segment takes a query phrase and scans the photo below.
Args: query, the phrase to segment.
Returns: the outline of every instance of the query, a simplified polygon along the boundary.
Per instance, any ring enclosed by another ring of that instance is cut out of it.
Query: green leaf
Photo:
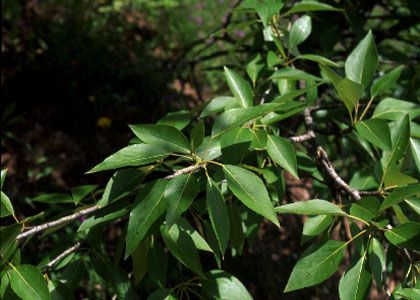
[[[1,186],[0,190],[3,190],[3,186],[5,179],[7,175],[7,171],[9,170],[5,169],[3,170],[1,170],[1,174],[0,179]]]
[[[150,246],[150,239],[148,238],[149,239],[144,239],[137,247],[133,252],[131,255],[132,263],[132,267],[134,278],[134,282],[137,286],[146,274],[147,272],[147,262],[148,254]]]
[[[420,173],[420,140],[415,138],[410,138],[409,142],[413,158],[416,164],[417,168],[417,169]]]
[[[410,120],[420,115],[420,106],[417,104],[393,98],[386,98],[378,103],[374,111],[372,118],[378,118],[397,121],[401,119],[404,115],[408,114]]]
[[[296,151],[294,147],[290,141],[284,138],[277,136],[272,135],[268,135],[267,144],[266,148],[268,153],[273,160],[275,162],[282,167],[296,178],[298,178],[297,167]]]
[[[191,113],[185,110],[180,110],[182,111],[172,112],[167,114],[157,122],[157,124],[162,125],[166,125],[174,127],[181,131],[183,129],[190,123],[191,119]]]
[[[334,7],[327,4],[316,1],[306,0],[308,1],[302,1],[298,3],[290,9],[283,15],[286,15],[296,13],[314,11],[340,11],[340,9]]]
[[[267,191],[262,180],[252,172],[237,166],[231,165],[224,165],[224,171],[229,187],[237,198],[241,201],[250,209],[272,221],[275,225],[280,226],[275,212]]]
[[[165,212],[166,206],[164,195],[165,188],[167,184],[167,180],[158,180],[148,186],[140,190],[136,197],[135,203],[133,204],[133,208],[130,214],[128,225],[126,241],[126,250],[125,257],[128,257],[137,247],[140,242],[144,239],[150,228],[161,215]]]
[[[187,220],[181,217],[176,222],[177,226],[179,226],[180,230],[185,231],[192,239],[196,248],[200,250],[209,252],[213,252],[212,248],[211,248],[207,242],[200,234],[196,229],[189,224]]]
[[[161,289],[163,290],[158,290],[154,292],[148,296],[147,300],[177,300],[177,299],[172,292],[172,290],[170,289]]]
[[[247,64],[246,69],[247,73],[253,84],[254,87],[256,82],[256,81],[260,72],[264,67],[264,62],[263,64],[262,58],[260,54],[258,54]]]
[[[302,59],[311,61],[316,62],[323,65],[338,68],[342,67],[337,63],[333,61],[322,56],[317,55],[313,54],[303,54],[305,55],[300,55],[295,58],[296,59]]]
[[[208,137],[205,137],[202,144],[196,149],[196,152],[197,156],[204,160],[212,160],[222,155],[221,150],[220,143],[220,139]]]
[[[253,138],[252,130],[248,128],[241,127],[237,127],[230,130],[223,134],[221,140],[220,144],[224,163],[237,164],[244,158],[252,142]]]
[[[335,72],[325,65],[321,64],[319,66],[320,68],[321,76],[333,84],[336,89],[339,83],[342,79],[342,78],[335,73]]]
[[[0,213],[0,217],[5,217],[10,215],[14,215],[14,211],[13,206],[8,196],[2,191],[1,192],[1,204],[0,209],[1,207]]]
[[[206,273],[204,278],[200,279],[202,286],[203,292],[211,299],[236,300],[252,300],[253,298],[247,290],[239,280],[235,277],[224,271],[220,270],[213,270]]]
[[[74,201],[71,195],[64,193],[52,193],[50,194],[42,194],[36,197],[31,199],[31,201],[45,203],[50,203],[48,204],[57,203],[73,203]]]
[[[315,285],[327,279],[336,272],[345,252],[346,245],[344,242],[333,240],[329,240],[323,243],[318,243],[313,245],[306,250],[294,267],[287,284],[284,292],[288,292]]]
[[[408,222],[385,232],[385,237],[393,244],[398,247],[402,247],[411,249],[419,251],[420,249],[420,223],[414,222]]]
[[[213,98],[206,106],[205,106],[200,115],[200,119],[208,116],[212,114],[220,112],[228,108],[233,108],[238,107],[240,106],[239,101],[234,97],[221,96]]]
[[[70,190],[73,200],[76,205],[87,196],[93,192],[97,187],[97,185],[85,185],[81,186],[75,187]]]
[[[79,287],[81,278],[83,277],[85,271],[85,267],[82,259],[76,259],[78,260],[74,260],[67,265],[66,268],[62,274],[60,280],[71,290],[73,290]]]
[[[314,216],[308,217],[304,224],[302,235],[307,237],[311,237],[316,236],[320,234],[326,230],[330,225],[333,219],[334,218],[330,215],[316,215],[318,216]]]
[[[350,113],[352,112],[354,107],[358,101],[362,98],[364,91],[364,89],[362,85],[355,82],[347,78],[345,78],[338,82],[339,83],[335,86],[337,90],[339,97],[344,103],[346,107]]]
[[[126,201],[118,201],[99,210],[95,212],[95,215],[88,218],[79,226],[78,231],[88,230],[93,227],[98,225],[107,223],[113,220],[123,217],[129,213],[130,211],[129,203]]]
[[[251,87],[247,81],[234,71],[224,66],[225,77],[227,81],[229,87],[234,96],[239,100],[242,107],[249,107],[253,106],[253,92]]]
[[[203,142],[205,134],[205,129],[203,120],[200,120],[195,127],[191,130],[190,141],[192,149],[194,150]]]
[[[300,96],[308,92],[312,89],[322,84],[323,83],[316,83],[318,84],[313,84],[303,89],[295,90],[293,90],[277,97],[273,99],[274,100],[270,103],[278,103],[287,102],[292,100],[299,96]]]
[[[148,273],[153,282],[159,286],[160,288],[164,288],[166,283],[166,278],[168,262],[168,257],[163,247],[158,241],[154,240],[149,250],[148,258],[147,262],[148,266]]]
[[[420,215],[420,198],[415,199],[405,200],[406,203],[419,215]]]
[[[281,79],[291,79],[298,80],[317,81],[324,81],[323,79],[313,75],[307,73],[301,70],[293,68],[290,68],[286,67],[274,72],[270,77],[270,79],[276,80]]]
[[[388,208],[405,200],[414,196],[420,196],[420,184],[415,184],[411,185],[395,188],[385,199],[380,208],[380,212]]]
[[[359,43],[346,60],[345,65],[345,69],[346,77],[357,83],[359,83],[366,87],[368,86],[372,79],[378,65],[378,56],[373,36],[370,30],[363,40],[359,42]]]
[[[165,125],[159,125],[148,124],[144,125],[131,125],[130,127],[134,134],[141,140],[146,143],[163,149],[169,152],[177,152],[186,154],[190,153],[190,146],[188,141],[184,134],[176,128],[171,126]]]
[[[403,66],[399,66],[386,74],[373,83],[370,90],[371,97],[379,96],[385,92],[395,84],[400,76],[401,72],[404,67]]]
[[[47,284],[40,270],[34,266],[30,265],[21,265],[14,267],[10,273],[10,283],[13,290],[21,299],[26,300],[36,300],[34,299],[44,300],[51,299],[48,289]]]
[[[396,290],[394,293],[398,296],[405,298],[403,299],[412,300],[418,300],[420,297],[420,289],[416,288],[404,288],[400,290]]]
[[[355,216],[368,222],[375,218],[377,216],[379,209],[380,205],[379,200],[375,197],[363,197],[362,199],[357,202],[352,204],[350,210],[350,215]]]
[[[374,145],[384,150],[391,150],[392,145],[391,140],[390,133],[387,121],[380,119],[372,119],[364,121],[356,123],[356,129],[359,134],[364,138]]]
[[[341,279],[339,285],[339,290],[340,300],[361,300],[365,299],[369,291],[371,283],[372,277],[370,273],[367,268],[366,259],[366,255],[363,255],[354,266],[348,269],[344,274]]]
[[[330,202],[323,200],[316,199],[314,200],[302,201],[283,205],[275,208],[275,211],[279,213],[304,214],[302,215],[341,215],[343,216],[348,215],[343,211],[336,205]]]
[[[49,280],[48,283],[48,288],[51,295],[52,300],[70,300],[74,299],[74,296],[72,292],[67,286],[60,282],[53,282]]]
[[[284,5],[283,0],[266,0],[261,2],[257,2],[254,8],[256,11],[262,22],[264,27],[267,27],[273,16],[278,13]]]
[[[107,158],[102,162],[86,173],[93,173],[101,171],[114,169],[132,166],[139,166],[147,164],[165,158],[169,153],[168,151],[153,145],[139,144],[134,144],[121,149]]]
[[[16,243],[16,237],[18,236],[22,229],[22,225],[20,224],[12,224],[14,225],[4,226],[0,227],[0,235],[1,239],[0,248],[0,255],[4,258],[7,251],[12,244]]]
[[[377,286],[380,288],[382,287],[384,279],[384,272],[386,269],[386,260],[385,251],[383,246],[379,240],[374,237],[372,237],[369,243],[368,250],[368,262]]]
[[[229,217],[224,198],[221,192],[214,182],[210,179],[208,179],[206,191],[206,202],[210,220],[221,252],[223,254],[227,247],[229,241],[230,229],[230,224]]]
[[[311,19],[308,15],[304,15],[295,21],[292,26],[290,31],[289,38],[289,47],[290,49],[294,49],[296,47],[308,38],[311,32],[312,28],[312,24]]]
[[[228,209],[230,226],[230,242],[232,249],[235,253],[242,254],[243,244],[244,244],[245,236],[243,231],[242,220],[238,210],[235,206],[231,205],[228,205]]]
[[[165,226],[161,226],[161,231],[162,237],[167,247],[173,256],[175,257],[183,264],[199,275],[203,276],[202,268],[198,252],[193,240],[189,234],[185,231],[180,229],[180,228],[176,223],[169,229]]]
[[[185,212],[189,207],[198,193],[198,185],[197,180],[191,172],[187,174],[183,174],[174,178],[170,180],[166,187],[164,194],[166,201],[167,212],[166,215],[166,225],[169,229],[173,225],[183,212]]]

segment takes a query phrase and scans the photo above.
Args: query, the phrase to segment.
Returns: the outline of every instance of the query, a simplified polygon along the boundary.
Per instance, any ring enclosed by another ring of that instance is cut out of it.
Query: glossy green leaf
[[[205,106],[200,115],[200,119],[208,116],[212,114],[220,112],[228,108],[231,108],[240,107],[239,100],[234,97],[221,96],[217,97],[216,97],[209,101],[207,105]]]
[[[72,196],[73,200],[76,205],[82,200],[94,191],[97,187],[97,185],[85,185],[81,186],[76,186],[78,187],[71,188],[70,192]]]
[[[284,138],[277,136],[272,135],[268,135],[267,144],[266,148],[268,153],[274,162],[278,164],[295,177],[298,178],[297,167],[296,151],[294,147],[290,141]]]
[[[345,67],[346,77],[357,83],[359,83],[366,87],[368,86],[372,79],[375,73],[376,69],[378,65],[378,55],[377,53],[373,35],[370,30],[363,40],[359,42],[359,43],[346,60]]]
[[[14,215],[14,211],[13,206],[8,196],[2,191],[1,192],[1,204],[0,209],[1,207],[0,213],[0,217],[5,217],[10,215]]]
[[[314,81],[323,81],[323,79],[305,72],[301,70],[294,68],[284,67],[286,68],[282,68],[279,70],[274,72],[270,77],[270,79],[278,80],[279,79],[288,79]]]
[[[252,172],[238,166],[230,165],[224,165],[223,169],[228,183],[229,187],[238,199],[242,201],[248,208],[265,217],[278,226],[280,226],[275,212],[267,191],[262,180]]]
[[[323,200],[316,199],[314,200],[302,201],[283,205],[275,208],[275,211],[279,213],[304,214],[302,215],[341,215],[343,216],[348,215],[343,211],[336,205],[330,202]]]
[[[418,300],[420,297],[420,289],[418,288],[405,288],[397,290],[394,293],[398,296],[402,297],[407,300]]]
[[[202,277],[203,273],[202,268],[198,252],[193,240],[189,234],[185,231],[180,229],[180,228],[176,223],[169,229],[165,226],[161,226],[161,231],[162,237],[167,247],[173,256],[175,257],[183,264]]]
[[[157,124],[162,125],[166,125],[174,127],[180,130],[184,129],[190,122],[191,120],[191,116],[190,112],[185,110],[180,110],[182,111],[172,112],[167,114],[157,122]]]
[[[144,239],[150,228],[155,222],[166,210],[166,204],[164,196],[165,188],[167,184],[167,180],[157,180],[149,186],[140,190],[136,197],[136,199],[131,212],[128,224],[126,243],[126,249],[125,256],[128,257],[137,247],[140,242]]]
[[[10,273],[10,283],[13,290],[21,299],[26,300],[44,300],[51,299],[48,289],[47,284],[40,270],[34,266],[30,265],[21,265],[14,267]]]
[[[101,171],[114,169],[132,166],[139,166],[147,164],[165,158],[169,153],[168,151],[153,145],[139,144],[135,144],[123,148],[105,159],[105,160],[86,173],[93,173]]]
[[[201,278],[201,282],[203,291],[210,299],[237,300],[252,300],[253,298],[241,282],[235,277],[224,271],[220,270],[213,270],[206,273],[204,278]]]
[[[191,172],[187,174],[183,174],[174,178],[170,180],[166,187],[164,194],[164,199],[165,197],[167,211],[166,216],[166,225],[169,229],[173,225],[183,212],[185,212],[189,207],[198,193],[198,185],[197,180]]]
[[[168,125],[158,125],[147,124],[143,125],[131,125],[130,127],[134,134],[141,140],[147,144],[149,144],[165,150],[168,152],[190,153],[190,146],[188,141],[184,134],[176,128]]]
[[[148,268],[148,273],[153,282],[159,286],[160,288],[164,288],[166,283],[166,278],[168,263],[168,257],[163,247],[159,242],[155,240],[151,245],[149,252],[147,262]]]
[[[416,138],[410,138],[409,141],[411,151],[412,155],[417,167],[417,169],[420,173],[420,140]]]
[[[253,106],[253,92],[251,87],[247,81],[234,71],[224,66],[225,77],[229,87],[234,96],[238,99],[242,107],[244,108]]]
[[[410,120],[420,115],[420,105],[402,100],[397,99],[393,98],[386,98],[379,102],[374,111],[372,118],[378,118],[397,121],[401,119],[405,114],[408,114]]]
[[[251,148],[257,150],[261,150],[265,149],[267,143],[267,139],[268,135],[266,130],[264,129],[253,128],[255,129],[251,130],[252,138]]]
[[[376,81],[375,81],[371,87],[370,92],[370,93],[372,97],[381,95],[394,85],[397,81],[400,76],[403,66],[399,66],[381,77]]]
[[[327,279],[336,272],[344,255],[346,245],[344,242],[333,240],[328,240],[328,241],[315,244],[310,247],[304,252],[299,260],[294,267],[284,291],[288,292],[315,285]]]
[[[420,198],[415,199],[405,200],[406,203],[419,215],[420,215]]]
[[[213,181],[210,178],[207,183],[206,194],[206,202],[210,220],[213,229],[221,252],[223,254],[227,247],[229,241],[230,229],[230,224],[229,217],[226,205],[222,193]]]
[[[357,262],[357,263],[346,271],[342,277],[339,284],[339,290],[340,300],[365,300],[368,293],[371,285],[372,276],[369,271],[366,262],[367,258],[364,254]]]
[[[300,59],[307,60],[319,63],[320,64],[322,64],[326,66],[338,68],[341,67],[339,64],[333,61],[322,56],[317,55],[313,54],[303,54],[305,55],[300,55],[295,58],[296,59]]]
[[[308,15],[304,15],[295,21],[292,26],[289,35],[289,49],[293,49],[304,41],[308,38],[311,32],[312,28],[312,23],[311,19]]]
[[[369,243],[368,250],[368,262],[377,286],[380,287],[382,286],[384,279],[384,272],[386,269],[386,260],[385,251],[383,246],[379,240],[374,237],[372,237]]]
[[[198,155],[201,159],[206,160],[213,160],[218,157],[222,155],[221,151],[220,142],[220,138],[217,138],[205,137],[202,143],[196,150],[196,155]]]
[[[419,251],[420,249],[420,223],[414,222],[407,222],[392,229],[385,232],[385,236],[389,242],[393,244],[398,247],[402,247],[411,249]]]
[[[352,112],[357,102],[362,98],[364,91],[364,89],[362,85],[355,82],[347,78],[345,78],[338,82],[337,86],[336,87],[339,97],[344,103],[349,112]]]
[[[254,87],[255,85],[259,74],[264,67],[264,62],[263,64],[262,58],[260,54],[258,54],[246,65],[246,69],[247,73],[253,84]]]
[[[337,87],[338,83],[343,79],[327,66],[323,64],[321,64],[319,65],[322,78],[323,78],[329,82],[331,82],[337,90]]]
[[[416,196],[420,196],[420,184],[415,184],[411,185],[395,188],[385,199],[382,204],[380,208],[380,211],[382,211],[411,197]]]
[[[254,3],[257,4],[253,7],[256,11],[262,22],[264,27],[268,26],[273,16],[279,12],[284,5],[283,0],[265,0],[267,1],[258,2]]]
[[[382,119],[372,119],[364,121],[356,123],[356,129],[359,134],[364,138],[374,145],[384,150],[390,150],[392,146],[389,128],[388,126],[388,122]]]
[[[22,225],[20,224],[12,224],[14,225],[4,226],[0,227],[0,235],[1,239],[0,248],[0,254],[3,258],[8,249],[12,244],[16,242],[16,238],[21,231],[22,229]]]
[[[301,89],[297,90],[293,90],[291,91],[281,95],[273,99],[272,103],[278,103],[287,102],[292,100],[299,96],[303,95],[312,89],[322,84],[323,83],[318,83],[316,84],[312,84],[308,85],[308,87]]]
[[[305,0],[298,3],[297,3],[290,9],[284,14],[286,15],[296,13],[314,11],[340,11],[340,9],[334,7],[327,4],[316,1],[309,0]]]
[[[305,236],[313,237],[318,235],[325,231],[330,225],[333,219],[334,218],[330,215],[319,215],[315,216],[312,216],[308,217],[304,224],[302,235]]]

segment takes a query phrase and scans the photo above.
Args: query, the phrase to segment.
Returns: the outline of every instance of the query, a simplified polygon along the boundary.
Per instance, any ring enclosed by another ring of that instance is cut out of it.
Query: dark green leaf
[[[206,160],[212,160],[222,155],[221,150],[220,143],[220,139],[208,137],[206,137],[203,141],[203,143],[196,149],[196,153],[201,159]]]
[[[381,95],[394,85],[400,76],[403,66],[399,66],[386,74],[373,83],[372,87],[371,85],[370,93],[372,97]]]
[[[312,28],[312,24],[311,19],[309,16],[305,15],[295,21],[292,26],[290,31],[289,38],[289,49],[293,49],[304,41],[308,38],[311,32]]]
[[[240,106],[239,101],[239,100],[234,97],[220,96],[212,99],[204,108],[200,115],[200,119],[208,116],[212,114],[220,112],[228,108],[233,108],[238,107]]]
[[[80,281],[85,272],[85,267],[82,259],[76,259],[78,260],[74,260],[67,265],[61,277],[62,282],[71,290],[73,290],[80,286]]]
[[[229,165],[225,165],[223,168],[229,187],[238,199],[242,201],[247,207],[268,219],[278,226],[280,226],[275,212],[267,191],[262,180],[252,172],[237,166]]]
[[[147,144],[149,144],[165,150],[168,152],[190,153],[190,146],[188,141],[184,134],[176,128],[171,126],[165,125],[154,125],[149,124],[145,125],[131,125],[130,128],[138,138]]]
[[[0,176],[0,180],[1,186],[0,190],[3,190],[3,186],[5,179],[7,175],[7,169],[3,170],[1,170]]]
[[[191,116],[190,112],[184,110],[180,110],[182,111],[172,112],[167,114],[157,122],[157,124],[164,125],[168,125],[176,128],[180,130],[184,129],[190,122],[191,118]]]
[[[279,213],[303,214],[304,215],[341,215],[343,216],[348,215],[343,211],[336,205],[328,201],[315,199],[315,200],[302,201],[283,205],[275,208],[275,211]]]
[[[410,138],[410,141],[409,141],[412,154],[412,155],[417,167],[417,169],[420,173],[420,140],[415,138]]]
[[[161,289],[163,290],[158,290],[154,292],[148,296],[147,300],[177,300],[177,299],[172,292],[172,290],[170,289]]]
[[[206,273],[204,278],[201,279],[202,288],[205,294],[211,299],[236,300],[251,300],[253,299],[247,290],[239,280],[235,277],[221,270],[213,270]]]
[[[0,209],[1,207],[0,213],[0,217],[5,217],[10,215],[14,215],[14,210],[11,202],[8,196],[2,191],[1,192],[1,204]]]
[[[159,286],[160,288],[164,288],[166,283],[166,278],[168,262],[168,257],[163,247],[158,241],[154,240],[150,248],[147,262],[148,266],[148,273],[153,282]]]
[[[36,197],[31,199],[31,201],[45,203],[50,203],[48,204],[57,203],[73,203],[74,201],[72,196],[68,194],[64,193],[53,193],[49,194],[42,194]]]
[[[52,300],[70,300],[74,299],[74,296],[72,292],[67,286],[60,282],[56,282],[48,281],[48,288],[51,295]]]
[[[402,247],[411,249],[419,251],[420,249],[420,223],[414,222],[408,222],[403,224],[385,232],[385,237],[393,244],[398,247]]]
[[[79,226],[78,231],[88,230],[93,227],[98,225],[107,223],[111,221],[126,216],[130,211],[130,204],[126,201],[118,201],[95,212],[95,215],[88,218]]]
[[[205,239],[201,236],[199,232],[188,223],[185,219],[181,217],[176,223],[180,230],[181,230],[187,233],[192,239],[196,248],[200,250],[209,252],[213,252],[212,248],[209,245]]]
[[[40,270],[34,266],[30,265],[21,265],[14,267],[10,273],[10,283],[13,290],[21,299],[26,300],[44,300],[51,299],[48,289],[47,284]]]
[[[16,238],[21,231],[23,225],[19,224],[14,224],[8,226],[0,227],[0,235],[1,239],[0,248],[0,254],[3,258],[5,255],[5,253],[12,244],[16,242]]]
[[[305,0],[296,4],[283,15],[286,15],[296,13],[314,11],[340,11],[340,9],[334,7],[327,4],[316,1],[309,0]]]
[[[220,143],[223,156],[223,162],[233,164],[238,164],[243,159],[251,145],[253,138],[252,130],[248,128],[241,127],[237,127],[230,130],[223,134]]]
[[[243,245],[245,240],[245,236],[243,231],[242,220],[240,215],[236,207],[232,205],[228,205],[228,209],[230,226],[230,241],[232,249],[236,252],[233,254],[242,254]]]
[[[224,66],[225,77],[230,89],[233,94],[239,101],[242,107],[244,108],[253,106],[253,94],[252,89],[248,82],[244,79],[238,74],[234,71]]]
[[[369,243],[368,250],[368,262],[377,286],[380,288],[382,286],[384,278],[384,273],[386,266],[385,251],[383,246],[379,240],[374,237],[372,237]]]
[[[200,120],[197,124],[191,131],[190,140],[192,149],[194,150],[203,142],[205,134],[205,129],[203,120]]]
[[[379,200],[375,197],[363,197],[362,199],[357,202],[352,204],[350,210],[350,215],[355,216],[368,222],[376,217],[378,213],[380,205]]]
[[[371,283],[372,277],[370,273],[367,268],[366,259],[366,255],[363,255],[358,261],[355,265],[347,270],[342,277],[339,284],[339,290],[340,300],[361,300],[365,299],[369,291]]]
[[[410,185],[402,187],[395,188],[385,199],[380,208],[380,211],[382,211],[411,197],[416,196],[420,196],[420,184],[413,184],[415,185]]]
[[[391,140],[390,133],[387,121],[380,119],[369,119],[371,120],[362,121],[357,123],[356,129],[360,135],[374,145],[384,150],[390,150],[392,146]]]
[[[294,147],[289,140],[281,137],[272,135],[268,135],[267,145],[266,147],[268,153],[273,160],[275,162],[286,170],[290,173],[295,177],[298,178],[297,167],[296,151]]]
[[[71,191],[70,190],[74,202],[76,205],[87,196],[93,192],[97,187],[97,185],[82,185],[84,186],[80,186],[72,188]]]
[[[145,275],[146,275],[147,271],[147,264],[148,254],[150,246],[150,239],[148,238],[144,239],[132,253],[131,255],[134,280],[135,285],[138,285]]]
[[[339,83],[335,86],[337,90],[339,97],[344,103],[346,107],[350,113],[353,111],[354,107],[358,101],[362,98],[364,91],[364,89],[362,85],[355,82],[347,78],[345,78],[338,82]]]

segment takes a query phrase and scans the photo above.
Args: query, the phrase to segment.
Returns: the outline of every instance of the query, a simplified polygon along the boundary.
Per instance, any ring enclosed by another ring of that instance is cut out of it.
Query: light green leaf
[[[284,5],[283,0],[266,0],[264,1],[256,2],[256,4],[254,7],[263,24],[264,27],[267,27],[273,16],[278,13]]]
[[[253,106],[253,92],[251,87],[247,81],[234,71],[224,66],[225,77],[229,87],[234,96],[240,101],[242,107],[249,107]]]
[[[288,292],[315,285],[327,279],[336,272],[343,257],[346,246],[344,242],[333,240],[328,240],[328,241],[315,244],[310,247],[304,252],[299,260],[294,267],[287,284],[284,292]]]
[[[210,220],[221,252],[223,254],[227,247],[229,241],[230,229],[230,224],[229,217],[224,198],[221,192],[214,182],[210,179],[208,179],[206,191],[206,202]]]
[[[196,153],[201,159],[206,160],[212,160],[222,155],[221,150],[220,143],[220,139],[217,138],[205,137],[201,145],[196,149]]]
[[[380,212],[390,207],[414,196],[420,196],[420,184],[414,184],[412,185],[411,185],[395,188],[385,199],[380,208]]]
[[[202,268],[198,252],[193,240],[189,234],[185,231],[180,229],[180,228],[176,223],[169,229],[165,226],[161,226],[161,231],[162,237],[167,247],[173,256],[175,257],[183,264],[199,275],[203,276]]]
[[[354,107],[358,101],[362,98],[364,91],[364,89],[362,85],[355,82],[347,78],[345,78],[338,82],[339,83],[335,86],[337,90],[339,97],[344,103],[346,107],[350,113],[352,112]]]
[[[395,294],[407,300],[416,300],[420,299],[420,289],[416,288],[405,288],[403,289],[397,290],[396,289]]]
[[[409,142],[410,144],[411,151],[415,162],[417,166],[417,169],[420,173],[420,140],[415,138],[410,138]]]
[[[166,225],[169,229],[173,225],[183,212],[187,210],[193,201],[198,192],[198,185],[197,180],[191,172],[187,174],[183,174],[174,178],[170,180],[166,187],[164,194],[166,201],[167,212],[166,215]]]
[[[81,186],[75,187],[70,190],[73,200],[76,205],[87,196],[93,192],[97,187],[97,185],[85,185]]]
[[[248,208],[265,217],[278,226],[280,226],[275,212],[267,191],[262,180],[252,172],[237,166],[231,165],[224,165],[224,171],[229,187],[238,199],[242,201]]]
[[[308,1],[302,1],[296,4],[283,15],[286,15],[296,13],[314,11],[340,11],[340,9],[334,7],[327,4],[316,1],[306,0]]]
[[[129,201],[118,201],[102,208],[98,211],[96,211],[94,216],[92,216],[87,219],[79,226],[78,231],[87,230],[95,226],[102,224],[107,223],[111,221],[122,217],[126,215],[130,212]]]
[[[221,96],[217,97],[216,97],[209,101],[207,105],[205,106],[200,115],[200,119],[208,116],[212,114],[220,112],[228,108],[231,108],[240,107],[239,100],[234,97]]]
[[[206,273],[204,278],[200,279],[204,293],[211,299],[230,300],[251,300],[253,299],[247,290],[239,280],[235,277],[222,270],[213,270]]]
[[[71,195],[64,193],[52,193],[50,194],[42,194],[36,197],[31,199],[31,201],[43,203],[50,203],[48,204],[57,203],[73,203],[74,201]]]
[[[13,206],[8,196],[2,191],[1,192],[1,204],[0,209],[1,207],[0,213],[0,217],[5,217],[10,215],[14,215],[14,211]]]
[[[51,299],[48,289],[47,284],[40,270],[34,266],[30,265],[21,265],[14,267],[10,273],[10,283],[13,290],[21,299],[26,300],[46,300]]]
[[[410,120],[420,115],[420,105],[402,100],[397,99],[393,98],[386,98],[379,102],[374,111],[372,118],[378,118],[397,121],[401,119],[404,115],[408,114]]]
[[[359,42],[359,43],[346,60],[345,64],[345,68],[346,76],[353,81],[361,84],[365,87],[367,87],[371,81],[378,65],[378,56],[373,36],[370,30],[363,40]]]
[[[148,186],[140,190],[136,197],[135,203],[133,204],[133,208],[130,214],[128,225],[126,241],[126,248],[125,257],[128,257],[137,247],[140,242],[144,239],[150,228],[161,215],[165,212],[166,206],[164,195],[165,188],[167,184],[167,180],[158,180]]]
[[[341,66],[337,63],[333,61],[322,56],[317,55],[313,54],[303,54],[305,55],[300,55],[295,58],[296,59],[298,60],[299,59],[307,60],[319,63],[320,64],[331,67],[340,68]]]
[[[172,112],[167,114],[157,122],[157,124],[164,125],[166,125],[174,127],[180,130],[184,129],[190,122],[191,120],[191,116],[190,112],[185,110],[180,110],[182,111]]]
[[[246,69],[247,73],[253,84],[254,87],[256,82],[256,81],[260,72],[264,67],[264,62],[263,64],[262,58],[260,54],[258,54],[247,64]]]
[[[275,208],[275,211],[279,213],[304,214],[302,215],[341,215],[343,216],[348,215],[343,211],[336,205],[330,202],[323,200],[316,199],[314,200],[302,201],[283,205]]]
[[[304,15],[295,21],[292,26],[290,31],[289,38],[289,49],[293,49],[304,41],[308,38],[311,32],[312,28],[312,24],[311,19],[308,15]]]
[[[368,250],[368,259],[369,265],[376,283],[379,288],[382,287],[384,278],[384,272],[386,269],[386,260],[385,251],[383,246],[379,240],[374,237],[372,237],[369,243]]]
[[[333,219],[334,218],[330,215],[319,215],[315,216],[312,216],[308,217],[304,224],[303,230],[302,235],[303,233],[303,236],[311,237],[316,236],[320,234],[326,230],[330,225]]]
[[[274,80],[283,79],[304,80],[311,81],[324,81],[323,79],[305,72],[299,69],[286,67],[274,72],[269,78]]]
[[[378,213],[380,205],[379,200],[375,197],[363,197],[362,199],[357,202],[353,203],[350,208],[350,215],[355,216],[368,222],[376,217]]]
[[[153,145],[139,144],[135,144],[126,147],[113,154],[107,158],[102,162],[86,173],[93,173],[101,171],[114,169],[132,166],[139,166],[147,164],[165,158],[169,153],[168,151]]]
[[[386,74],[373,83],[370,90],[371,97],[378,96],[384,93],[385,92],[394,85],[400,76],[403,66],[399,66]]]
[[[407,222],[392,229],[385,232],[385,237],[393,244],[398,247],[402,247],[411,249],[419,251],[420,249],[420,223],[414,222]]]
[[[275,162],[298,179],[297,166],[296,151],[294,147],[290,141],[284,138],[277,136],[272,135],[268,135],[267,144],[267,151],[270,156],[273,160]]]
[[[163,149],[170,152],[190,153],[190,146],[188,141],[184,134],[176,128],[171,126],[165,125],[159,125],[147,124],[145,125],[131,125],[130,127],[134,134],[141,140],[147,144],[153,145]]]
[[[0,190],[3,190],[3,186],[5,179],[7,175],[7,171],[9,170],[5,169],[3,170],[1,170],[1,174],[0,179],[1,186]]]
[[[405,200],[406,203],[419,215],[420,215],[420,198],[415,199]]]
[[[163,247],[158,241],[154,240],[149,250],[148,261],[147,259],[148,267],[148,274],[154,283],[158,285],[160,288],[164,288],[166,283],[166,278],[168,262],[168,257]]]
[[[312,84],[307,87],[303,89],[295,90],[293,90],[277,97],[273,99],[272,103],[278,103],[287,102],[292,100],[299,96],[300,96],[306,93],[312,89],[317,87],[324,83],[318,83],[316,84]]]
[[[367,268],[366,259],[366,255],[363,255],[353,267],[349,268],[346,272],[342,277],[339,284],[339,290],[340,300],[361,300],[366,299],[367,294],[370,288],[372,277],[370,273]]]
[[[343,79],[338,75],[326,65],[321,64],[319,65],[322,78],[326,78],[324,79],[332,83],[337,90],[338,83]]]
[[[391,150],[392,145],[391,141],[390,132],[387,121],[380,119],[372,119],[364,121],[358,122],[356,125],[356,129],[359,134],[364,138],[374,145],[384,150]]]

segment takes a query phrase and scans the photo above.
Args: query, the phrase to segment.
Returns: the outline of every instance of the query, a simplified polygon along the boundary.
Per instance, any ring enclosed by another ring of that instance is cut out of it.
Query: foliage
[[[16,223],[1,227],[1,298],[50,299],[72,298],[81,278],[101,278],[108,283],[109,293],[123,300],[147,295],[149,299],[173,299],[193,297],[208,299],[252,299],[251,294],[240,280],[223,269],[225,257],[238,256],[250,244],[263,217],[278,227],[287,227],[282,222],[284,214],[308,215],[302,232],[302,252],[291,273],[284,292],[290,292],[320,284],[338,272],[340,277],[338,288],[339,299],[365,299],[372,288],[389,291],[389,279],[398,280],[398,286],[391,292],[394,299],[417,299],[420,292],[419,277],[420,225],[419,221],[420,177],[419,123],[420,107],[414,100],[417,92],[410,90],[418,79],[412,65],[407,64],[407,52],[394,60],[384,50],[390,41],[382,37],[378,43],[375,31],[382,35],[381,26],[393,27],[392,23],[356,27],[357,19],[351,25],[359,38],[347,40],[332,27],[322,34],[321,24],[356,14],[357,4],[341,7],[309,0],[296,3],[249,0],[239,2],[232,13],[235,17],[231,23],[225,22],[221,30],[227,32],[244,27],[244,36],[230,51],[229,55],[238,57],[234,65],[226,64],[223,71],[228,92],[189,112],[182,111],[169,114],[155,124],[129,125],[134,137],[128,145],[97,164],[88,173],[115,170],[103,190],[93,185],[75,187],[69,195],[43,195],[33,201],[43,201],[52,205],[74,203],[74,211],[54,221],[47,218],[37,226],[42,215],[18,220],[11,201],[2,190],[7,171],[2,171],[1,217],[15,218]],[[290,177],[311,179],[311,199],[289,203],[282,185]],[[54,252],[39,254],[40,260],[29,265],[25,246],[38,240],[35,234],[42,233],[53,245]],[[116,221],[122,224],[118,244],[111,247],[102,238],[103,231]],[[411,27],[396,38],[404,40],[417,35]],[[323,44],[318,52],[307,51],[316,40]],[[59,229],[67,232],[68,240],[61,242]],[[379,5],[371,11],[386,11],[386,5]],[[198,46],[205,47],[208,41],[204,38]],[[247,52],[237,51],[243,45]],[[243,58],[247,64],[238,67]]]

